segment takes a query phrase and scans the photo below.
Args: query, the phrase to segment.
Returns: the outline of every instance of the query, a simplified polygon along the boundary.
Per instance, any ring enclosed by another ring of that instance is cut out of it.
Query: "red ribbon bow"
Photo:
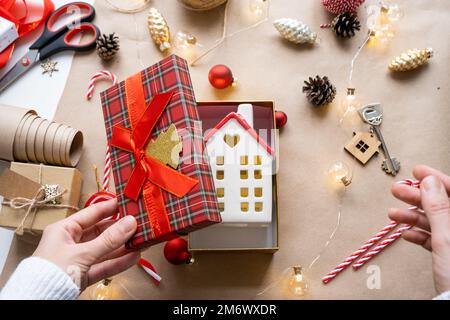
[[[127,106],[132,126],[131,130],[118,125],[113,127],[111,145],[121,149],[133,153],[136,164],[124,190],[124,195],[137,202],[142,190],[144,203],[148,213],[154,236],[158,237],[172,232],[169,224],[161,189],[180,197],[185,196],[199,181],[184,175],[153,158],[146,155],[145,148],[150,139],[153,129],[169,102],[173,94],[172,92],[158,94],[154,96],[149,105],[145,109],[145,101],[141,75],[138,74],[126,80],[125,85],[127,96]],[[144,108],[144,112],[139,116]]]
[[[146,180],[150,181],[165,190],[181,198],[199,182],[197,180],[190,178],[168,167],[157,160],[147,156],[144,149],[149,139],[154,126],[174,93],[170,92],[156,95],[147,108],[139,121],[133,131],[120,126],[113,127],[112,141],[112,145],[126,151],[133,152],[136,164],[123,193],[136,202]]]
[[[54,3],[50,0],[42,0],[42,4],[39,4],[32,2],[31,3],[26,0],[0,0],[0,16],[14,23],[15,24],[19,35],[19,39],[23,37],[40,26],[45,22],[52,11],[54,11]],[[11,57],[15,47],[15,41],[0,54],[0,68],[4,67]],[[30,17],[34,18],[30,21]]]

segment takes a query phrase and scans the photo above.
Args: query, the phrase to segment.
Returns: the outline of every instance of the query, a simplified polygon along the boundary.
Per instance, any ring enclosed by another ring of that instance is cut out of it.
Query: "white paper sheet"
[[[48,119],[52,119],[56,111],[57,105],[63,92],[69,74],[74,53],[70,51],[65,51],[50,58],[57,62],[57,66],[58,72],[54,72],[51,77],[46,74],[42,74],[42,69],[39,64],[35,66],[9,86],[5,91],[0,94],[0,104],[7,104],[15,106],[30,107],[36,110],[41,117]],[[17,45],[13,56],[6,67],[0,70],[0,78],[27,52],[28,48],[36,39],[40,34],[40,32],[35,32],[24,41]],[[74,1],[68,0],[53,0],[56,8]],[[88,3],[93,4],[95,0],[84,0]]]
[[[57,61],[57,66],[58,72],[54,72],[52,77],[42,73],[42,69],[40,65],[36,65],[20,78],[8,87],[5,91],[0,94],[0,104],[5,104],[22,107],[31,108],[37,111],[42,118],[53,119],[58,104],[66,84],[67,79],[70,71],[74,53],[69,51],[65,51],[52,57],[52,60]],[[40,35],[40,29],[22,41],[16,47],[13,55],[7,66],[0,71],[0,78],[27,52],[28,48]],[[13,238],[14,232],[0,227],[0,273],[2,272],[11,244]],[[56,8],[74,1],[68,0],[53,0]],[[88,3],[93,4],[95,0],[84,0]],[[32,0],[38,3],[39,0]]]

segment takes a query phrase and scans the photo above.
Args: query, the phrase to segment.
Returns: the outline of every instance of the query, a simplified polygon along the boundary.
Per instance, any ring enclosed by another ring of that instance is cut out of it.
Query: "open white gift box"
[[[244,251],[273,253],[278,250],[278,220],[277,203],[276,164],[277,136],[275,127],[273,101],[236,102],[232,101],[198,102],[198,108],[203,127],[208,156],[214,177],[216,190],[223,223],[189,234],[189,248],[190,252]]]

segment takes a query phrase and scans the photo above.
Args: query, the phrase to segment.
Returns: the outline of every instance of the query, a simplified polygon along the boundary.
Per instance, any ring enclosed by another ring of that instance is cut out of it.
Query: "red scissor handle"
[[[46,27],[51,33],[56,33],[62,29],[67,27],[74,26],[78,23],[85,22],[89,22],[93,20],[95,14],[95,10],[92,6],[87,3],[83,2],[72,2],[74,3],[69,3],[59,8],[53,13],[50,16],[46,23]],[[60,26],[55,27],[55,25],[60,18],[66,14],[74,16],[69,18]]]
[[[100,34],[100,30],[94,25],[90,23],[83,23],[73,29],[70,29],[67,33],[63,34],[58,38],[52,42],[48,45],[40,49],[40,55],[39,59],[44,60],[49,57],[59,52],[67,50],[78,51],[76,52],[88,51],[95,48],[96,44],[96,41]],[[87,31],[91,33],[86,41],[85,36],[80,43],[73,43],[72,41],[75,36],[81,33],[86,33]]]
[[[87,3],[83,2],[71,2],[59,8],[49,16],[42,34],[39,38],[29,49],[39,50],[48,45],[55,39],[69,30],[78,28],[83,22],[91,22],[95,16],[95,11],[94,7]],[[73,17],[67,18],[61,25],[57,25],[58,20],[64,15],[73,15]]]

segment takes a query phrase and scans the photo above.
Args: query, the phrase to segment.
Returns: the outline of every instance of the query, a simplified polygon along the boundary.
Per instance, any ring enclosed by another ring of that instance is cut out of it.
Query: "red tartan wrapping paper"
[[[174,95],[156,125],[152,133],[152,139],[156,138],[161,132],[166,130],[173,122],[183,140],[183,150],[180,156],[180,163],[177,170],[183,174],[200,181],[186,196],[180,198],[163,190],[163,197],[171,228],[174,234],[185,234],[221,221],[211,170],[208,161],[203,157],[205,146],[188,68],[186,61],[175,55],[171,55],[153,66],[141,71],[142,81],[147,105],[155,94],[172,91]],[[127,245],[133,248],[140,248],[153,245],[168,239],[171,235],[167,237],[155,239],[152,234],[152,228],[141,196],[136,203],[122,193],[135,165],[133,154],[111,146],[112,167],[119,207],[121,214],[135,216],[138,222],[137,232]],[[101,93],[102,104],[108,143],[111,144],[112,127],[119,124],[127,128],[131,128],[126,105],[126,98],[125,81],[122,82]]]

